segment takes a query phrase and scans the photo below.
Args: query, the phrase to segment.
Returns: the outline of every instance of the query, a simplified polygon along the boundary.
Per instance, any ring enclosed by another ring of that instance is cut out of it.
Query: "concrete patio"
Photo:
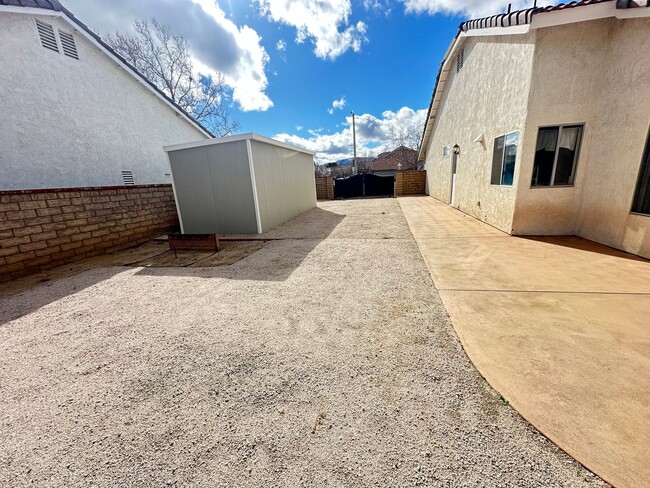
[[[431,197],[409,197],[398,200],[440,295],[467,353],[483,376],[530,422],[576,459],[617,487],[647,486],[650,473],[650,262],[577,237],[516,238],[503,233]]]

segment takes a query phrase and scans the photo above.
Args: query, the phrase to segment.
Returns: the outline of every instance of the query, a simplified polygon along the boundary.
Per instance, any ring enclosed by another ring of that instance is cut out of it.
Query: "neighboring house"
[[[162,146],[211,138],[209,132],[127,63],[96,35],[56,0],[0,0],[0,85],[2,89],[0,100],[0,131],[2,138],[0,145],[0,190],[159,183],[169,182],[169,168]]]
[[[519,235],[577,235],[650,258],[650,9],[644,1],[585,0],[564,5],[518,11],[463,23],[441,65],[428,114],[419,156],[426,164],[428,193],[506,232]]]
[[[372,162],[371,169],[373,171],[379,171],[383,172],[387,171],[406,170],[413,170],[417,169],[417,164],[418,156],[417,151],[404,146],[400,146],[392,151],[382,153]]]

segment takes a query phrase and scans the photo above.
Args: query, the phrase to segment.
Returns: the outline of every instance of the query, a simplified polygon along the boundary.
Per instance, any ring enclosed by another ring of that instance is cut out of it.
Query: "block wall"
[[[102,254],[140,243],[179,224],[171,185],[155,185],[4,191],[0,191],[0,282],[33,273],[39,272],[86,257]]]

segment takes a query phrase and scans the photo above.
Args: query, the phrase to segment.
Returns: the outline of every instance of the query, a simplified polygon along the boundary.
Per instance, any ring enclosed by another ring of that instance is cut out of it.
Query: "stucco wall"
[[[599,74],[607,62],[607,49],[602,49],[609,41],[609,19],[538,29],[530,96],[527,125],[530,135],[521,147],[520,181],[512,233],[523,235],[556,235],[577,233],[581,196],[587,172],[587,161],[592,150],[591,143],[594,136],[594,122],[598,115],[598,106],[601,96],[607,93],[602,91],[602,78]],[[531,188],[538,128],[542,126],[585,123],[573,187],[543,187]]]
[[[427,190],[430,195],[448,203],[450,197],[452,156],[443,156],[443,146],[458,144],[462,150],[458,160],[456,191],[456,200],[459,209],[510,233],[521,157],[518,153],[513,187],[490,185],[494,138],[515,131],[520,131],[520,145],[524,139],[526,112],[532,67],[534,46],[534,34],[513,36],[467,38],[465,42],[465,65],[457,74],[454,61],[426,154]],[[482,132],[485,138],[485,144],[473,142]]]
[[[58,187],[123,185],[121,170],[132,170],[136,184],[169,183],[167,162],[162,147],[166,145],[204,139],[204,135],[181,117],[80,34],[74,34],[80,60],[74,59],[41,47],[33,15],[0,13],[0,45],[2,49],[0,80],[3,91],[0,101],[0,132],[2,136],[0,147],[0,189],[54,188]],[[64,21],[45,16],[38,18],[69,33],[74,31]]]
[[[650,124],[650,64],[647,59],[650,48],[650,19],[617,20],[607,19],[539,30],[535,57],[533,83],[531,88],[529,117],[527,123],[531,135],[522,145],[521,178],[513,227],[514,234],[575,234],[643,256],[650,256],[650,217],[629,214],[645,143]],[[575,186],[567,188],[530,188],[537,128],[541,125],[574,123],[585,122],[585,128],[577,169]]]
[[[650,123],[650,64],[650,19],[612,20],[611,42],[606,63],[607,70],[600,75],[607,91],[600,97],[599,112],[594,128],[587,168],[587,176],[581,205],[579,235],[650,258],[650,217],[629,214]]]

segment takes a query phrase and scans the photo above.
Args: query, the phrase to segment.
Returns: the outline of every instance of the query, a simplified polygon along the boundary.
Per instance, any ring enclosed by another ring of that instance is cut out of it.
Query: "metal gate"
[[[334,179],[334,195],[336,199],[375,197],[390,197],[394,196],[394,175],[380,175],[369,173],[363,173],[345,177]]]
[[[379,175],[370,173],[366,173],[364,182],[365,192],[364,196],[371,197],[378,197],[382,196],[386,197],[390,197],[394,196],[394,187],[395,180],[394,175]]]
[[[334,183],[334,190],[335,198],[338,199],[354,198],[363,197],[363,174],[359,174],[351,176],[339,178],[335,178]]]

